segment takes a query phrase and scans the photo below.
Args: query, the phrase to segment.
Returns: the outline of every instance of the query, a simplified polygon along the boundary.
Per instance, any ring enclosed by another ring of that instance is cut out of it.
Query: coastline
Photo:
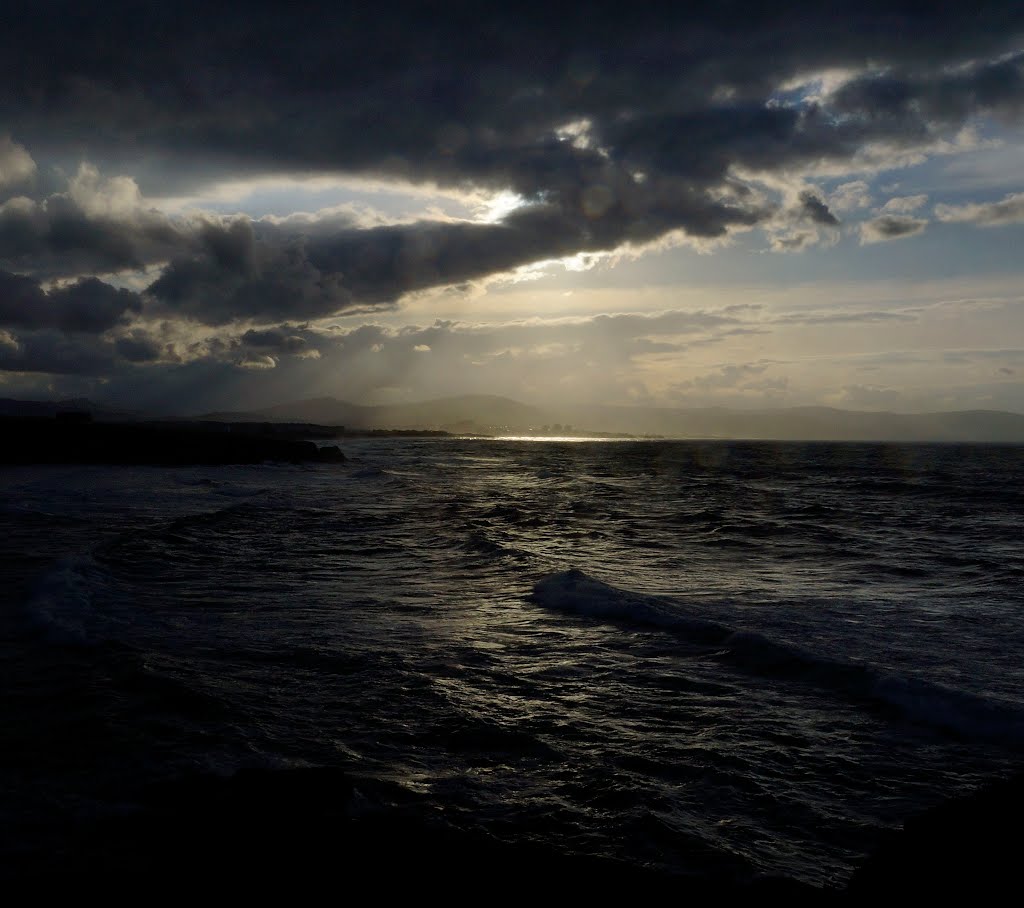
[[[90,421],[5,419],[0,424],[6,440],[0,445],[0,464],[15,465],[99,464],[118,465],[207,465],[254,464],[266,462],[315,463],[337,463],[346,458],[337,446],[318,445],[307,436],[294,437],[249,426],[238,429],[223,426],[148,422],[128,423],[95,423]]]

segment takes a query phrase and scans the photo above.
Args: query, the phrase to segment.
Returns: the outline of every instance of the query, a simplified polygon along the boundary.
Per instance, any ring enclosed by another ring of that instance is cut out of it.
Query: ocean
[[[0,662],[3,671],[0,864],[7,869],[60,847],[66,826],[131,811],[138,792],[180,779],[310,767],[338,767],[352,780],[365,810],[410,813],[476,835],[675,873],[782,876],[820,886],[840,886],[886,833],[915,813],[1018,767],[1024,743],[1024,448],[998,446],[390,438],[347,440],[344,465],[187,468],[66,466],[0,470]]]

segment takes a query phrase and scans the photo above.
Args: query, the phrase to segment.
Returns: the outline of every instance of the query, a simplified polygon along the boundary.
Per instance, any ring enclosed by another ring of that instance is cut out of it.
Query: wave
[[[523,522],[527,515],[523,508],[513,505],[496,505],[483,512],[481,516],[489,520],[501,520],[513,523],[519,523]]]
[[[368,479],[382,477],[391,475],[389,472],[376,465],[370,465],[355,470],[349,473],[349,477],[353,479]]]
[[[663,518],[666,523],[678,525],[700,525],[717,526],[722,523],[725,513],[725,507],[708,507],[691,510],[683,510]]]
[[[545,607],[580,614],[608,621],[642,624],[671,633],[688,643],[707,647],[706,655],[739,670],[777,680],[806,683],[893,712],[908,721],[959,736],[1024,744],[1024,711],[1012,703],[959,690],[922,679],[898,676],[866,663],[846,661],[815,653],[756,633],[688,615],[683,604],[671,599],[646,595],[614,587],[574,569],[547,575],[534,585],[532,600]]]
[[[610,620],[633,622],[680,632],[693,642],[713,645],[724,641],[731,631],[721,625],[682,614],[672,601],[620,589],[590,577],[576,568],[548,575],[537,582],[533,590],[533,600],[547,607]]]
[[[501,542],[492,538],[483,531],[471,531],[465,537],[461,547],[466,552],[476,555],[513,558],[520,559],[529,557],[528,553],[508,543]]]
[[[33,591],[26,604],[26,613],[29,626],[48,642],[68,646],[93,646],[106,641],[101,629],[102,623],[93,603],[97,593],[106,586],[108,577],[90,555],[78,555],[62,558],[46,573],[37,580]]]

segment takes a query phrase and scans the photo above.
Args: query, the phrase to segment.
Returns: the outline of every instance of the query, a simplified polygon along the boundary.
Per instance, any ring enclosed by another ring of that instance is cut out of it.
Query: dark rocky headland
[[[337,446],[317,444],[309,439],[324,436],[322,427],[239,424],[156,422],[93,422],[83,414],[71,413],[48,419],[0,418],[0,464],[21,464],[197,465],[256,464],[266,462],[308,463],[328,463],[345,461],[345,457]]]

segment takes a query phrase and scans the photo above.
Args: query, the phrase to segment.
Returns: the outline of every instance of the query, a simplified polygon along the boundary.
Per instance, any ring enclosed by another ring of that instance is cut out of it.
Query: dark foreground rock
[[[318,448],[318,460],[325,462],[343,462],[347,459],[338,446],[325,446]]]
[[[166,423],[97,423],[69,420],[12,420],[0,420],[0,464],[114,464],[191,465],[257,464],[268,461],[298,463],[344,461],[344,454],[335,446],[318,447],[314,442],[258,432],[249,427],[239,430],[229,427]]]
[[[1024,815],[1024,772],[990,784],[968,795],[952,799],[907,820],[902,831],[893,833],[858,870],[850,880],[849,891],[854,900],[867,902],[880,899],[928,904],[997,904],[1005,900],[1016,900],[1021,878],[1022,819]]]
[[[502,839],[472,824],[472,818],[458,810],[459,829],[439,809],[426,807],[398,786],[352,778],[336,768],[242,771],[229,778],[199,775],[124,796],[122,809],[100,817],[61,820],[49,846],[14,855],[0,855],[0,883],[7,893],[30,892],[35,896],[100,893],[110,902],[132,897],[147,901],[196,896],[286,898],[299,903],[330,892],[332,899],[365,901],[395,897],[442,897],[449,902],[505,903],[527,899],[697,899],[698,903],[807,905],[885,903],[905,899],[987,904],[1013,892],[1018,875],[1019,819],[1024,801],[1024,775],[1001,782],[913,817],[862,865],[846,892],[816,888],[785,879],[759,877],[738,869],[683,875],[574,853],[571,842],[558,849],[529,842],[528,829]]]
[[[509,843],[481,830],[455,829],[438,810],[426,809],[397,788],[371,782],[368,789],[339,770],[324,768],[280,771],[247,770],[228,778],[198,776],[144,792],[119,815],[66,827],[55,846],[0,867],[0,879],[6,891],[30,891],[35,895],[102,893],[107,899],[135,895],[148,901],[177,895],[286,897],[298,905],[322,893],[334,900],[364,902],[397,897],[442,897],[447,901],[503,904],[511,900],[617,896],[628,899],[651,894],[739,899],[779,898],[790,904],[818,904],[828,893],[789,880],[681,875],[570,853],[528,843],[526,834]]]

